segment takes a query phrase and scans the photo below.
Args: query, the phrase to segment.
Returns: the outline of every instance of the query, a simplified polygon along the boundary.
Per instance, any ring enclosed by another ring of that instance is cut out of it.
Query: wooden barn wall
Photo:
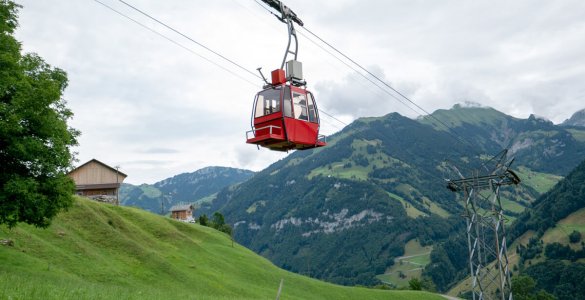
[[[95,162],[91,162],[81,168],[74,171],[70,173],[70,177],[74,180],[77,185],[98,184],[122,182],[124,180],[124,176],[118,174],[118,181],[116,181],[116,172]]]
[[[116,189],[98,189],[94,190],[88,190],[78,191],[77,193],[78,195],[87,196],[94,196],[103,195],[116,196]]]

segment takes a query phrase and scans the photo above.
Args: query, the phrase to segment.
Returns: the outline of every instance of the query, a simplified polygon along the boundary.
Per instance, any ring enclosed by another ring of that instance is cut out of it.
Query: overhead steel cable
[[[475,152],[473,147],[467,141],[463,140],[453,133],[454,130],[449,126],[431,114],[404,95],[379,78],[359,64],[312,32],[303,27],[306,31],[337,52],[354,64],[363,70],[368,74],[373,77],[409,102],[416,106],[421,111],[425,113],[445,127],[447,129],[446,133],[458,142],[468,147],[473,151],[470,152]],[[367,76],[361,72],[357,70],[347,62],[332,53],[328,50],[301,32],[298,32],[304,37],[312,43],[347,67],[354,71],[373,85],[411,110],[416,114],[420,114],[422,112],[417,111],[394,94],[393,94],[388,90],[384,88]],[[279,16],[274,13],[257,0],[254,0],[258,5],[269,13],[280,19]],[[456,150],[460,155],[465,156],[461,151]]]
[[[257,84],[243,77],[229,69],[196,52],[189,48],[172,39],[157,31],[149,27],[125,14],[106,4],[98,0],[93,0],[98,3],[119,15],[127,19],[143,28],[176,45],[193,54],[194,54],[208,62],[241,79],[249,83],[254,86],[257,86]]]
[[[466,145],[473,149],[475,148],[471,143],[461,138],[454,133],[454,129],[433,115],[402,93],[374,74],[357,62],[317,35],[310,30],[303,26],[301,28],[326,45],[352,63],[372,77],[413,105],[430,117],[446,128],[448,133],[455,139],[461,143]]]
[[[346,126],[348,126],[348,124],[342,121],[337,118],[326,112],[321,109],[319,109],[319,113],[322,113],[333,119],[342,124]]]
[[[256,87],[257,85],[229,69],[198,53],[161,33],[145,25],[110,6],[98,0],[94,0],[94,1],[145,29],[184,49],[192,53],[205,60]],[[229,59],[224,56],[220,55],[215,51],[199,42],[189,38],[175,29],[171,29],[173,31],[211,52],[223,59],[237,66],[241,69],[247,71],[248,75],[252,75],[257,78],[259,78],[259,76],[242,67],[242,66]],[[311,39],[303,34],[303,36],[316,45],[347,66],[379,88],[387,93],[389,92],[385,90],[366,76],[339,58],[328,51]],[[340,123],[347,127],[348,124],[340,120],[332,115],[321,109],[320,108],[319,112]],[[398,99],[395,95],[389,94],[390,95],[411,109],[414,109]],[[159,23],[163,24],[151,16],[147,16]],[[137,11],[141,12],[138,8],[132,7]],[[419,157],[424,159],[425,158],[419,155],[414,155]],[[123,0],[118,0],[123,3],[126,4]],[[166,27],[170,29],[168,26],[164,26]],[[436,176],[435,177],[440,178]]]
[[[117,0],[120,2],[150,19],[172,31],[187,39],[203,48],[230,63],[234,65],[244,71],[261,80],[261,77],[257,74],[244,67],[230,59],[199,42],[177,30],[163,22],[153,17],[149,14],[128,3],[123,0]]]
[[[338,57],[334,55],[329,51],[322,46],[317,43],[301,32],[300,31],[301,36],[305,37],[305,38],[331,56],[352,70],[366,80],[375,86],[388,95],[392,97],[399,102],[414,112],[414,113],[418,114],[421,113],[417,111],[413,108],[407,104],[395,95],[391,93],[387,90],[385,89],[361,72],[357,70],[352,66]]]
[[[385,90],[371,79],[362,73],[357,70],[349,64],[338,57],[310,38],[306,35],[299,31],[299,34],[328,54],[343,64],[347,67],[351,69],[362,77],[381,90],[401,103],[405,106],[410,109],[417,114],[421,113],[418,112],[394,95],[389,92],[390,91]],[[276,14],[267,8],[257,0],[254,0],[257,4],[269,13],[276,17],[280,19],[280,17]]]
[[[374,74],[357,62],[320,37],[304,26],[300,27],[339,54],[385,86],[416,107],[425,114],[427,115],[445,128],[450,136],[463,145],[465,145],[479,156],[479,154],[475,151],[475,146],[470,142],[458,136],[453,128],[433,115],[417,104],[415,102],[405,95]],[[335,55],[321,47],[319,47],[330,55],[338,60],[351,69],[359,74],[373,84],[416,113],[419,114],[416,110],[402,101],[396,96],[388,92],[388,90],[384,89],[360,72],[359,72]],[[258,0],[254,0],[258,5],[271,14],[278,18],[279,17],[263,5]],[[316,43],[301,33],[304,36],[310,41],[316,44]]]
[[[93,0],[112,11],[151,32],[180,47],[192,53],[214,65],[256,87],[259,86],[258,85],[245,78],[229,69],[198,53],[174,40],[134,19],[110,6],[98,0]],[[246,71],[247,75],[251,75],[261,80],[261,77],[232,60],[218,53],[218,52],[191,38],[177,30],[167,25],[155,18],[147,14],[141,10],[121,0],[119,1],[136,11],[146,16],[150,19],[162,25],[183,37],[209,51],[226,61],[236,66],[240,69]],[[346,126],[349,125],[348,124],[336,118],[325,111],[320,109],[319,111],[325,115]]]

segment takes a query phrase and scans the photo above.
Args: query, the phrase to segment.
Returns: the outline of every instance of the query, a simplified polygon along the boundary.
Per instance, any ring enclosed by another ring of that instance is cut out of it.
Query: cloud
[[[175,149],[167,148],[156,148],[156,147],[154,148],[141,149],[138,151],[142,153],[155,154],[167,154],[177,153],[181,152]]]
[[[130,161],[124,161],[120,163],[126,166],[131,166],[136,168],[137,166],[150,167],[159,167],[159,166],[168,164],[173,161],[165,160],[134,160]]]
[[[16,34],[26,52],[36,52],[50,64],[68,71],[69,85],[64,95],[75,115],[71,125],[81,130],[79,160],[86,161],[94,157],[110,164],[121,164],[133,182],[150,182],[211,165],[221,165],[259,170],[286,156],[245,144],[245,131],[250,129],[250,116],[253,97],[262,83],[252,75],[220,59],[193,43],[126,7],[118,1],[104,0],[108,4],[157,31],[252,82],[245,81],[125,19],[94,2],[61,0],[49,1],[21,0],[20,26]],[[287,4],[300,16],[308,28],[366,67],[429,112],[461,102],[474,101],[518,117],[526,117],[530,114],[542,115],[558,123],[585,107],[585,61],[581,60],[585,47],[585,2],[576,0],[562,1],[441,1],[361,1],[355,0],[325,1],[291,0]],[[264,73],[279,67],[287,40],[286,27],[252,1],[163,1],[137,0],[133,4],[255,73],[256,67],[263,67]],[[299,56],[310,89],[314,92],[319,108],[347,124],[358,117],[379,116],[395,111],[412,118],[423,113],[409,108],[367,81],[309,40],[310,34],[299,27]],[[341,129],[344,125],[322,113],[322,133],[330,134]]]
[[[371,116],[382,115],[391,109],[391,100],[387,100],[388,94],[385,94],[382,90],[370,85],[356,73],[350,73],[344,77],[338,82],[329,80],[318,82],[315,86],[316,91],[318,91],[319,98],[317,99],[319,106],[326,109],[329,113],[337,115],[349,115],[355,118],[361,116]],[[375,68],[377,72],[382,71],[378,68]],[[374,82],[376,80],[368,76]],[[386,79],[381,75],[383,80]]]

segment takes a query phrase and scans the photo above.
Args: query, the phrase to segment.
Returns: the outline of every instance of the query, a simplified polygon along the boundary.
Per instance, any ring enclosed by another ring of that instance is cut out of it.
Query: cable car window
[[[318,122],[317,117],[316,111],[316,107],[314,99],[311,93],[307,93],[308,103],[308,109],[309,121],[317,123]]]
[[[280,111],[280,95],[281,89],[268,89],[259,93],[258,95],[255,112],[255,118],[278,112]]]
[[[307,103],[306,96],[303,94],[294,92],[292,93],[293,97],[294,114],[296,119],[305,120],[309,121],[308,120],[307,107]]]
[[[283,100],[284,98],[283,104],[284,116],[289,117],[293,117],[292,113],[291,96],[290,86],[285,86]]]

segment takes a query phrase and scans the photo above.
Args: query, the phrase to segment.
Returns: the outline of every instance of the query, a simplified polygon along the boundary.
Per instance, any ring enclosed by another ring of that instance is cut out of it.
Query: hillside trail
[[[396,260],[401,260],[415,257],[427,255],[431,253],[430,251],[428,252],[427,252],[419,254],[404,256],[398,257],[394,259]]]

